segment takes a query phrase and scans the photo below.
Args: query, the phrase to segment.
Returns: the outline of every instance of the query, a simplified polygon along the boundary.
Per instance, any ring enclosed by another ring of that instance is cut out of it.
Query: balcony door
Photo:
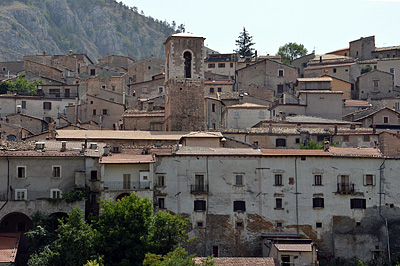
[[[204,191],[204,175],[195,175],[195,191]]]
[[[131,189],[131,174],[123,174],[123,189]]]

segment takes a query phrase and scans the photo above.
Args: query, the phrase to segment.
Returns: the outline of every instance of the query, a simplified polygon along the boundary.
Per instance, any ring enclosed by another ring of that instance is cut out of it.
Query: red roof
[[[342,156],[361,157],[382,157],[382,155],[379,149],[375,148],[359,148],[361,147],[356,148],[352,148],[334,147],[330,147],[329,150],[330,153],[335,156]]]
[[[19,244],[19,242],[21,235],[20,233],[1,233],[0,236],[0,263],[11,263],[15,262],[16,257]]]
[[[331,154],[322,150],[316,150],[296,149],[261,149],[262,155],[273,156],[331,156]]]
[[[312,245],[310,244],[275,244],[275,247],[280,251],[288,251],[305,252],[311,252],[312,250]]]
[[[371,107],[372,105],[366,101],[360,100],[347,100],[344,102],[344,106],[347,107]]]

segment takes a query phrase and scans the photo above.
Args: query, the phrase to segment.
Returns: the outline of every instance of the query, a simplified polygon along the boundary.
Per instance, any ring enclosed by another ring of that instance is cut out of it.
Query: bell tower
[[[187,33],[178,33],[169,37],[164,44],[166,49],[165,84],[165,117],[164,130],[169,131],[200,131],[205,129],[205,111],[204,88],[204,42],[205,38]]]

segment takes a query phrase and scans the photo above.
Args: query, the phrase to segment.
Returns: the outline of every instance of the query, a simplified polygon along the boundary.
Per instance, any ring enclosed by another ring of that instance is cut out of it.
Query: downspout
[[[207,234],[208,220],[209,202],[209,169],[208,158],[209,156],[207,154],[206,159],[206,171],[207,189],[207,194],[206,211],[206,224],[205,229],[204,246],[204,255],[208,254],[207,253]]]
[[[379,170],[380,172],[379,191],[379,215],[383,220],[385,223],[387,238],[387,242],[388,256],[389,262],[391,262],[390,247],[389,233],[388,226],[388,219],[382,215],[382,193],[382,179],[384,176],[383,169],[385,168],[384,164],[385,166],[386,157],[380,166]]]
[[[298,193],[297,176],[297,161],[298,157],[296,155],[295,160],[295,187],[296,203],[296,219],[297,231],[297,235],[299,235],[299,222],[298,205]]]
[[[6,156],[7,162],[7,196],[6,201],[3,205],[2,207],[1,205],[0,211],[5,207],[9,200],[9,192],[10,188],[9,184],[10,178],[10,164],[8,156]]]

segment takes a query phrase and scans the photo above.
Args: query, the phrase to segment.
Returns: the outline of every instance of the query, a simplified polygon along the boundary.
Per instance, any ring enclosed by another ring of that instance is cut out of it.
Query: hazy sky
[[[229,0],[122,0],[127,6],[136,6],[139,11],[143,10],[146,16],[151,16],[160,20],[166,20],[170,23],[174,20],[178,24],[185,24],[187,31],[206,38],[205,45],[222,53],[231,53],[235,48],[235,41],[244,26],[251,36],[252,34],[256,49],[260,55],[277,53],[279,47],[289,42],[297,42],[305,45],[309,52],[315,49],[317,54],[320,54],[348,47],[349,41],[368,36],[375,35],[376,46],[379,47],[400,45],[400,0],[274,0]]]

